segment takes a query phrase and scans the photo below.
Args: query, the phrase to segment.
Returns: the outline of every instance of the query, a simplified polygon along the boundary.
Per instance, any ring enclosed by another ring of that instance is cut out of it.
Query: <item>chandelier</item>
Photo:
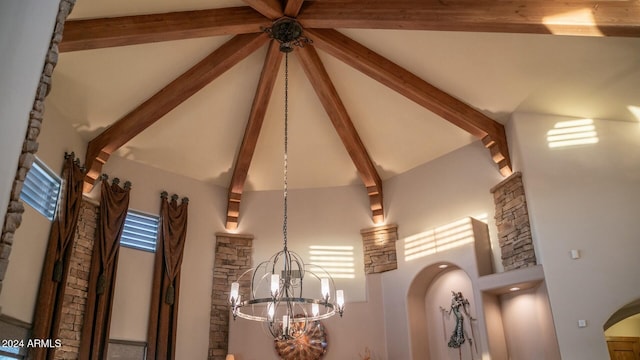
[[[231,286],[229,301],[234,320],[238,317],[262,323],[276,340],[287,340],[297,338],[305,334],[316,322],[333,316],[337,313],[342,316],[344,309],[344,290],[336,290],[332,276],[320,266],[305,263],[298,254],[288,249],[287,226],[287,210],[288,186],[287,182],[288,160],[288,55],[296,45],[302,47],[311,41],[302,35],[302,27],[293,19],[285,17],[274,22],[273,27],[263,30],[271,37],[280,42],[280,51],[285,53],[285,90],[284,113],[284,188],[283,249],[255,267],[244,272]]]

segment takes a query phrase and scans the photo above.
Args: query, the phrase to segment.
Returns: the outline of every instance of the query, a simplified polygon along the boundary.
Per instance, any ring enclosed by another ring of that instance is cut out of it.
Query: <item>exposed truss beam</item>
[[[380,223],[384,221],[382,182],[346,110],[314,47],[309,45],[302,48],[297,48],[294,52],[301,63],[304,70],[339,136],[356,167],[369,195],[371,209],[374,223]]]
[[[432,85],[396,64],[360,44],[335,30],[307,29],[304,34],[314,41],[314,45],[415,102],[478,138],[483,140],[486,147],[490,149],[493,159],[498,165],[500,172],[505,176],[510,175],[512,171],[507,143],[503,125],[486,116],[475,109]]]
[[[256,92],[240,149],[235,164],[228,194],[228,201],[226,225],[226,230],[232,230],[237,229],[241,197],[248,172],[259,136],[267,108],[278,73],[282,57],[282,53],[279,50],[279,43],[272,39],[264,64]]]
[[[279,0],[243,0],[245,3],[261,14],[270,19],[274,20],[283,16],[283,12],[282,5]]]
[[[284,12],[285,15],[293,18],[297,17],[301,9],[304,0],[288,0],[285,7]]]
[[[478,0],[440,1],[410,0],[345,0],[343,1],[310,1],[305,4],[298,19],[305,28],[341,28],[396,29],[486,32],[525,33],[596,36],[617,36],[640,37],[640,1],[542,1],[520,0],[506,1]]]
[[[298,21],[306,28],[363,28],[526,33],[602,36],[619,36],[640,37],[640,1],[530,1],[526,0],[504,1],[482,0],[475,1],[429,2],[422,0],[357,0],[335,1],[308,1],[302,7],[302,0],[289,0],[285,8],[285,15],[295,17],[299,11]],[[276,0],[247,0],[252,6],[270,9],[261,11],[272,16],[263,17],[250,7],[240,7],[83,20],[70,20],[66,22],[60,52],[72,51],[221,35],[260,32],[262,28],[270,26],[273,19],[283,12],[276,7]]]
[[[86,154],[86,166],[88,170],[85,180],[84,191],[89,192],[101,172],[103,164],[107,161],[112,152],[116,150],[154,123],[191,96],[267,42],[269,40],[265,33],[237,35],[166,86],[132,111],[116,122],[99,135],[89,142]]]
[[[229,8],[144,15],[82,20],[70,20],[65,23],[63,39],[59,47],[61,52],[102,48],[203,37],[232,34],[256,33],[261,32],[262,28],[270,25],[271,21],[258,13],[250,7],[235,7]]]

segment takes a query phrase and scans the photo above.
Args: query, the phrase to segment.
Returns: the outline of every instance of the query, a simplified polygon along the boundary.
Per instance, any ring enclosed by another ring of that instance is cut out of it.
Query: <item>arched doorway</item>
[[[471,359],[471,352],[474,352],[473,359],[478,358],[478,350],[479,344],[474,344],[479,332],[476,324],[471,325],[466,319],[464,324],[466,335],[470,340],[466,341],[460,349],[449,348],[447,344],[455,325],[455,316],[443,313],[442,309],[449,310],[451,305],[452,291],[459,292],[471,303],[469,307],[472,317],[476,317],[476,303],[471,279],[466,272],[456,265],[449,263],[437,263],[425,267],[414,279],[411,284],[407,295],[411,350],[413,359],[427,360],[454,359]]]
[[[640,298],[616,311],[607,321],[603,326],[604,331],[611,360],[640,360]]]

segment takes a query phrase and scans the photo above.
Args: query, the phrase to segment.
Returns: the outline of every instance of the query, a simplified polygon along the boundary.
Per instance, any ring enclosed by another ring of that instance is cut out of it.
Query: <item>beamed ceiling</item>
[[[306,188],[362,184],[366,190],[374,222],[384,220],[382,181],[478,140],[486,147],[487,160],[505,177],[513,171],[504,126],[511,113],[518,111],[636,122],[640,106],[640,1],[453,0],[449,1],[409,0],[242,0],[140,0],[78,1],[65,28],[47,112],[66,121],[87,141],[85,191],[89,191],[111,155],[118,156],[228,188],[227,229],[237,227],[243,191],[280,189],[282,185],[283,119],[283,54],[263,30],[282,17],[296,18],[312,43],[289,55],[290,188]]]

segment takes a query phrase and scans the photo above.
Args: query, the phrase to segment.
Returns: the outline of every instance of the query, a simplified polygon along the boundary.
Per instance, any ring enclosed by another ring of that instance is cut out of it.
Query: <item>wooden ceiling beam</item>
[[[278,19],[283,16],[283,12],[282,5],[279,0],[243,0],[245,3],[264,16],[272,20]]]
[[[300,11],[303,4],[304,0],[288,0],[286,3],[284,11],[285,16],[291,17],[293,18],[297,17]]]
[[[483,141],[486,147],[490,149],[494,161],[498,164],[501,174],[507,176],[512,173],[509,153],[503,125],[490,118],[468,105],[425,81],[403,68],[335,30],[321,29],[305,29],[305,35],[312,39],[315,46],[319,48],[358,70],[392,89]]]
[[[129,45],[223,35],[253,33],[261,32],[263,27],[270,26],[271,21],[258,13],[250,7],[235,7],[229,8],[168,13],[81,20],[68,20],[65,24],[63,39],[59,46],[60,52],[67,52]]]
[[[163,88],[89,142],[86,153],[86,159],[85,164],[88,170],[85,180],[84,192],[90,191],[101,172],[102,166],[108,159],[112,152],[118,149],[198,91],[260,47],[270,40],[265,33],[238,35],[234,37]]]
[[[504,1],[482,0],[432,1],[418,0],[345,0],[341,1],[307,1],[297,20],[306,28],[351,28],[483,32],[524,33],[595,36],[613,36],[640,37],[640,1],[538,1],[524,0]]]
[[[309,45],[302,48],[298,48],[294,51],[331,121],[352,160],[367,190],[369,196],[372,215],[374,223],[382,223],[384,219],[382,182],[373,163],[338,94],[314,47]]]
[[[575,35],[640,37],[640,1],[534,1],[522,0],[499,2],[488,0],[444,2],[426,2],[422,0],[373,0],[311,1],[305,3],[301,0],[288,0],[284,10],[285,15],[297,18],[305,28],[359,28],[524,33]],[[277,0],[246,0],[249,4],[260,10],[260,14],[250,7],[239,7],[81,20],[68,20],[65,24],[63,39],[59,46],[60,52],[65,52],[212,36],[260,32],[283,13]]]
[[[228,201],[226,225],[226,230],[233,230],[237,228],[240,208],[240,203],[246,179],[255,150],[261,129],[281,63],[282,54],[279,50],[279,42],[272,40],[267,53],[253,102],[240,149],[237,156],[228,193]]]

